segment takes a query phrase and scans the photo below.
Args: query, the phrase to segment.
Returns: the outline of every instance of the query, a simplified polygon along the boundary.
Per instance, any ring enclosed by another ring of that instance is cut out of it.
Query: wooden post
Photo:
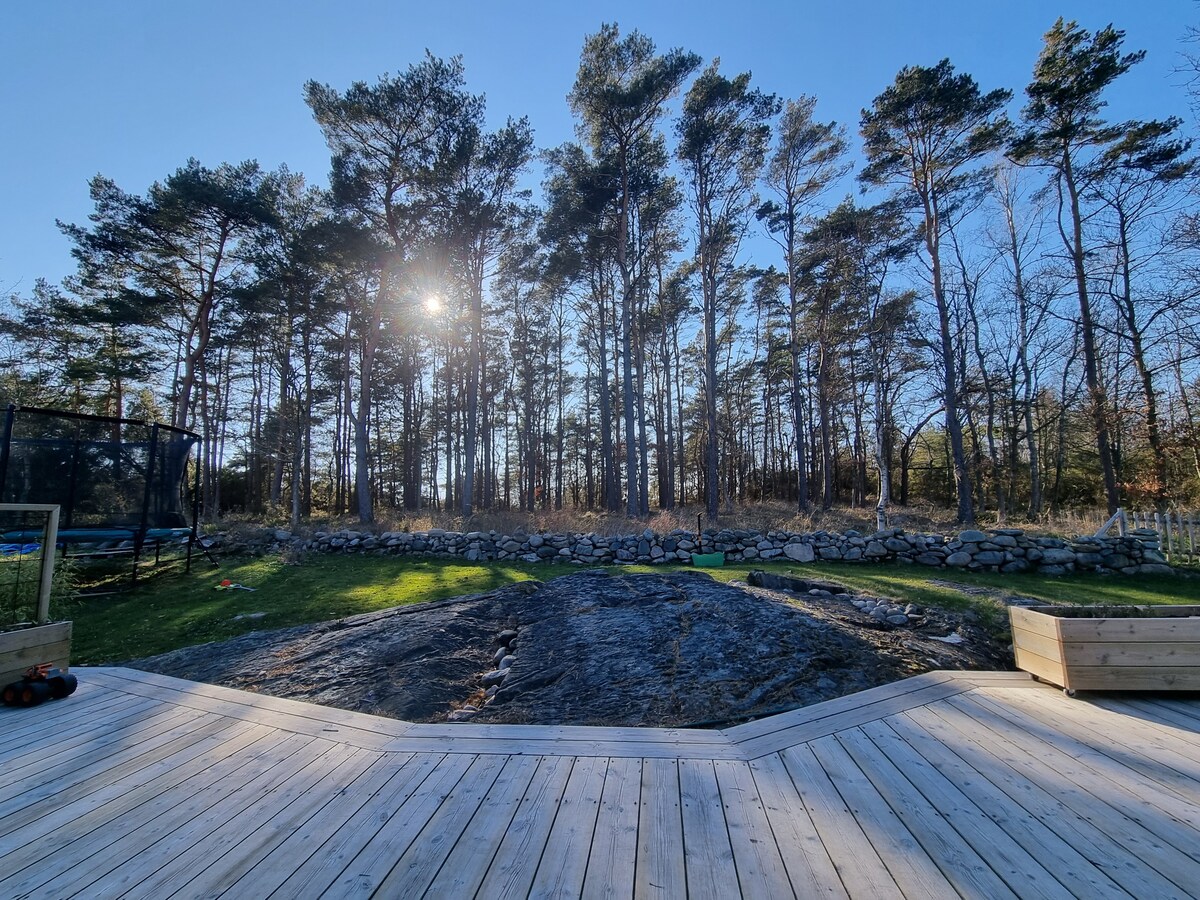
[[[1119,507],[1116,511],[1094,535],[1097,538],[1105,536],[1113,524],[1122,521],[1123,512]]]
[[[37,617],[37,624],[47,624],[50,619],[49,611],[54,570],[60,507],[56,505],[48,511],[45,531],[43,536]]]
[[[1163,517],[1165,540],[1165,555],[1169,563],[1173,561],[1174,554],[1173,545],[1173,535],[1171,521],[1171,514],[1168,508]]]

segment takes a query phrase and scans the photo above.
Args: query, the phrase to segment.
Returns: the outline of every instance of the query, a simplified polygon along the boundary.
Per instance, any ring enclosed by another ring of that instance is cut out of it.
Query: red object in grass
[[[228,587],[232,585],[232,581],[228,579],[224,579],[220,583],[222,587]]]

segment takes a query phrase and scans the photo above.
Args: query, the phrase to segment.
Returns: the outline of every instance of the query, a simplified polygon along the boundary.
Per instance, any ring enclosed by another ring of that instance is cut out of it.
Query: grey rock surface
[[[955,648],[911,629],[884,627],[840,597],[794,597],[781,592],[720,583],[701,572],[626,575],[584,570],[541,585],[526,582],[486,594],[263,633],[182,650],[131,664],[150,671],[415,721],[682,726],[726,723],[826,700],[936,668],[994,668],[1004,663],[984,636]],[[508,666],[494,669],[498,647],[509,646]],[[468,716],[452,715],[470,705],[479,709]]]
[[[525,582],[485,594],[392,609],[316,624],[248,634],[231,640],[192,647],[129,663],[136,668],[193,680],[414,721],[439,720],[480,689],[480,676],[495,667],[496,636],[508,625],[515,625],[527,606],[536,602],[538,583]]]

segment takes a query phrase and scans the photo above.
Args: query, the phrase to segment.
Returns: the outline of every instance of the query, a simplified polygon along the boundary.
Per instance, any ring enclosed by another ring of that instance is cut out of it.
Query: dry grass
[[[468,518],[445,511],[423,510],[416,512],[383,508],[377,511],[373,531],[420,531],[439,527],[450,531],[545,532],[594,533],[607,536],[626,535],[650,528],[661,534],[677,529],[694,533],[702,506],[689,504],[672,510],[654,510],[647,519],[629,520],[624,514],[571,509],[527,511],[507,510],[480,511]],[[874,508],[839,506],[829,510],[814,509],[802,514],[790,503],[771,501],[725,508],[718,521],[720,527],[762,531],[778,530],[794,532],[841,531],[852,529],[867,533],[877,530]],[[1036,521],[1013,517],[1000,524],[993,512],[980,515],[979,527],[1013,527],[1039,533],[1070,536],[1095,533],[1109,517],[1103,510],[1080,511],[1070,510]],[[889,525],[913,533],[952,533],[960,529],[952,510],[929,505],[891,506],[888,516]],[[223,530],[264,526],[287,527],[287,517],[268,512],[260,516],[234,515],[224,517],[217,527]],[[337,517],[317,516],[302,525],[301,533],[343,529],[362,530],[356,516],[346,515]]]

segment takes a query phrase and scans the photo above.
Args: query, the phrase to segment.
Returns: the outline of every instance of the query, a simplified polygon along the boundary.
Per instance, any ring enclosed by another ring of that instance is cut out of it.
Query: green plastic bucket
[[[693,565],[697,567],[722,567],[725,563],[725,556],[724,552],[714,552],[712,553],[692,553],[692,559]]]

